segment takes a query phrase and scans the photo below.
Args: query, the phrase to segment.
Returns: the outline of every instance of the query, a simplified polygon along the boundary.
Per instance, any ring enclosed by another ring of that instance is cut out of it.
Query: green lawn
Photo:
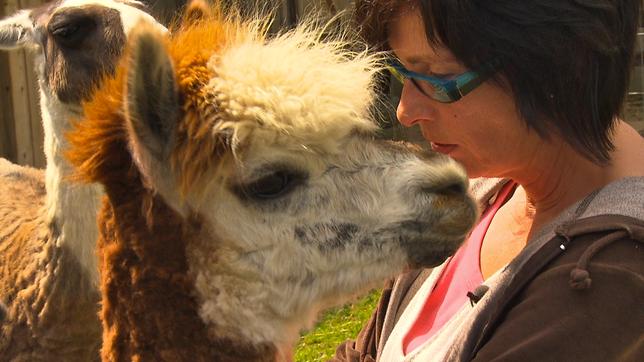
[[[295,362],[313,362],[326,361],[334,354],[336,347],[347,339],[351,339],[355,338],[362,327],[368,320],[376,306],[380,295],[380,291],[374,291],[354,303],[335,309],[326,312],[321,319],[316,328],[301,337],[296,350]]]

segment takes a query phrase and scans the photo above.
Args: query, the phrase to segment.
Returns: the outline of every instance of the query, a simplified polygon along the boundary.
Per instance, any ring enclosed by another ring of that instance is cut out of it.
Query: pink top
[[[480,264],[480,252],[483,239],[494,216],[498,210],[506,201],[515,189],[516,183],[508,182],[499,192],[495,201],[484,212],[478,225],[474,228],[469,237],[444,268],[426,302],[414,323],[403,339],[403,351],[406,356],[433,336],[468,300],[467,293],[473,290],[483,283],[483,279]]]

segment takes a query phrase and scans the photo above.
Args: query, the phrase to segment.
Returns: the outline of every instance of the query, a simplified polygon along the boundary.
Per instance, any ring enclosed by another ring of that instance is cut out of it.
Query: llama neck
[[[3,235],[10,237],[1,242],[0,263],[2,267],[0,285],[2,299],[8,301],[8,321],[4,324],[0,320],[0,352],[1,360],[29,360],[94,361],[98,354],[100,337],[100,325],[97,317],[99,296],[95,283],[84,273],[80,272],[78,261],[73,255],[57,245],[57,230],[48,226],[47,215],[43,212],[45,205],[45,188],[41,181],[41,174],[34,170],[25,170],[27,174],[34,173],[33,179],[26,175],[6,184],[11,191],[16,218],[11,223],[18,228],[8,228],[12,231]],[[29,187],[11,188],[11,182],[26,183]]]
[[[10,349],[24,352],[29,351],[27,360],[95,361],[100,349],[100,340],[101,330],[99,321],[96,317],[98,311],[99,295],[94,282],[85,274],[78,272],[80,267],[72,254],[50,243],[37,255],[31,255],[35,267],[21,273],[23,277],[29,272],[33,288],[20,291],[17,304],[28,303],[29,307],[24,311],[29,321],[28,326],[19,324],[13,334],[17,337],[15,343]],[[27,333],[33,335],[36,343],[31,341],[32,345],[25,345],[21,342],[30,342],[22,337]]]
[[[65,134],[71,127],[71,123],[81,119],[80,105],[63,105],[45,88],[41,80],[41,104],[44,134],[44,147],[47,163],[45,178],[47,194],[46,206],[48,223],[56,229],[59,236],[56,242],[58,246],[72,253],[85,273],[98,284],[98,274],[95,248],[97,236],[96,214],[103,194],[101,187],[95,184],[86,184],[74,183],[68,179],[73,175],[73,167],[64,159],[64,153],[67,147]]]

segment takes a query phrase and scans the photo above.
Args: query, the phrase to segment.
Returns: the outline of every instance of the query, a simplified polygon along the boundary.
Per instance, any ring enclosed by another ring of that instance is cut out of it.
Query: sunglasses
[[[455,77],[447,79],[430,76],[408,70],[396,59],[391,59],[388,63],[388,69],[393,76],[403,84],[405,79],[409,79],[420,92],[432,99],[442,103],[451,103],[457,101],[476,88],[485,81],[497,71],[500,65],[500,61],[496,60],[484,64],[476,70],[471,70],[463,73]]]

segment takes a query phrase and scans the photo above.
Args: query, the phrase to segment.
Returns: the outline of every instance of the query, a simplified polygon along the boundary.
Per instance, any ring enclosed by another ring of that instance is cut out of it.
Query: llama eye
[[[80,29],[80,25],[78,24],[70,24],[65,26],[61,26],[53,30],[52,33],[55,36],[59,38],[68,38],[78,31]]]
[[[74,21],[52,26],[51,35],[61,44],[67,46],[74,46],[79,44],[91,31],[95,25],[93,21],[89,19],[82,19]]]

